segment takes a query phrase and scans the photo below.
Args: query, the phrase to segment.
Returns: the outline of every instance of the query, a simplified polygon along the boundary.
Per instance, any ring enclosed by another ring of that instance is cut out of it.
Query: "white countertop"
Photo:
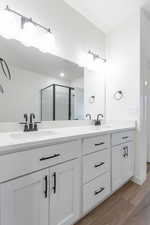
[[[37,132],[26,133],[24,132],[12,132],[0,133],[0,155],[1,155],[18,152],[19,151],[29,150],[35,148],[41,147],[42,146],[46,146],[50,144],[54,144],[59,143],[65,141],[70,141],[76,139],[88,137],[98,135],[113,133],[136,128],[133,124],[118,124],[114,125],[105,125],[101,127],[97,126],[91,126],[93,125],[88,126],[72,127],[60,128],[46,129],[42,129]],[[45,134],[44,135],[40,135],[44,130]],[[18,138],[21,134],[24,138]]]

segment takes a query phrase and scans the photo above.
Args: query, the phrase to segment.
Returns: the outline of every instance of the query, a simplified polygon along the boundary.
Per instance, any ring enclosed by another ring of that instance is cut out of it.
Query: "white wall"
[[[134,120],[139,118],[139,94],[140,88],[139,84],[140,78],[140,69],[139,65],[140,61],[140,33],[139,21],[136,15],[135,17],[129,19],[126,23],[121,26],[107,37],[107,56],[108,60],[107,83],[107,103],[106,107],[107,117],[108,120]],[[124,94],[124,98],[120,101],[116,101],[113,97],[114,93],[118,90],[122,90]]]
[[[107,72],[107,97],[106,104],[107,120],[136,120],[138,129],[137,136],[137,142],[135,160],[135,181],[142,184],[146,177],[146,160],[145,156],[146,151],[145,144],[143,120],[144,120],[143,105],[142,77],[140,64],[141,56],[140,45],[141,47],[140,30],[141,26],[140,21],[140,13],[129,18],[123,25],[119,27],[112,33],[108,36],[107,41],[107,50],[108,66],[109,70]],[[124,94],[124,98],[119,101],[114,100],[113,95],[117,90],[122,90]]]
[[[72,80],[70,85],[75,88],[84,88],[84,76],[77,78],[73,80]]]
[[[145,139],[146,146],[147,150],[147,161],[150,162],[150,14],[143,10],[141,10],[141,79],[142,95],[143,99],[142,103],[143,107],[143,127],[145,131],[144,135]],[[145,82],[147,83],[145,86]]]
[[[17,68],[10,68],[11,70],[12,76],[12,80],[10,81],[6,80],[3,75],[3,77],[1,77],[1,84],[3,85],[5,93],[2,95],[0,95],[0,122],[19,122],[23,121],[23,117],[24,113],[35,113],[37,121],[38,120],[40,120],[40,108],[41,104],[40,97],[40,90],[45,87],[51,84],[56,83],[64,85],[70,85],[69,81],[66,81],[61,79],[57,79],[51,76],[43,75],[44,74],[39,74]]]
[[[56,40],[56,45],[57,49],[55,52],[55,54],[80,64],[80,55],[82,52],[87,53],[89,49],[91,49],[96,52],[100,54],[101,56],[105,56],[105,35],[98,29],[87,20],[69,6],[62,0],[22,0],[24,1],[16,0],[1,0],[0,8],[4,8],[8,4],[12,8],[22,13],[27,16],[31,17],[38,22],[46,26],[51,28],[55,36]]]

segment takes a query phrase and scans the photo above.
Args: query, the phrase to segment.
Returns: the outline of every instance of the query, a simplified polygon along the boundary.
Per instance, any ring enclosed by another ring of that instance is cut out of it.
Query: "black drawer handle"
[[[45,179],[45,188],[44,193],[46,199],[48,195],[48,176],[45,176],[44,181]]]
[[[41,161],[45,161],[46,160],[55,158],[60,156],[60,154],[55,154],[52,156],[47,157],[43,157],[39,160]]]
[[[100,167],[106,163],[102,162],[99,164],[94,165],[95,168]]]
[[[104,191],[106,189],[103,187],[101,187],[100,190],[95,191],[94,194],[97,195]]]
[[[100,143],[95,144],[95,146],[100,146],[106,144],[104,142],[100,142]]]
[[[124,137],[121,138],[123,139],[128,139],[129,137],[128,136],[124,136]]]

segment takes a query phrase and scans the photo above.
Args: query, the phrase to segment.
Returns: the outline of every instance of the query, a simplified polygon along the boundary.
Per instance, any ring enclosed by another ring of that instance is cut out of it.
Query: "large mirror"
[[[36,117],[36,120],[48,121],[53,120],[81,120],[85,119],[85,115],[88,113],[95,115],[99,113],[104,113],[104,102],[105,98],[104,93],[104,80],[102,74],[94,74],[94,72],[88,71],[74,63],[51,54],[40,52],[38,49],[30,47],[26,47],[18,41],[12,40],[8,40],[0,36],[0,56],[6,60],[9,66],[12,78],[11,80],[7,80],[3,73],[2,67],[0,65],[0,87],[3,88],[4,93],[0,92],[0,122],[19,122],[23,120],[24,113],[34,113]]]

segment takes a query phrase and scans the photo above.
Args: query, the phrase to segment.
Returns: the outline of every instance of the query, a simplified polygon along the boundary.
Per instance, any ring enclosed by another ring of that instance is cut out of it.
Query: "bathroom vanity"
[[[115,191],[133,177],[134,163],[135,141],[135,126],[116,126],[104,127],[84,126],[82,127],[62,128],[58,129],[44,130],[31,135],[20,132],[5,133],[0,135],[3,140],[0,147],[0,225],[72,225],[106,199]]]

